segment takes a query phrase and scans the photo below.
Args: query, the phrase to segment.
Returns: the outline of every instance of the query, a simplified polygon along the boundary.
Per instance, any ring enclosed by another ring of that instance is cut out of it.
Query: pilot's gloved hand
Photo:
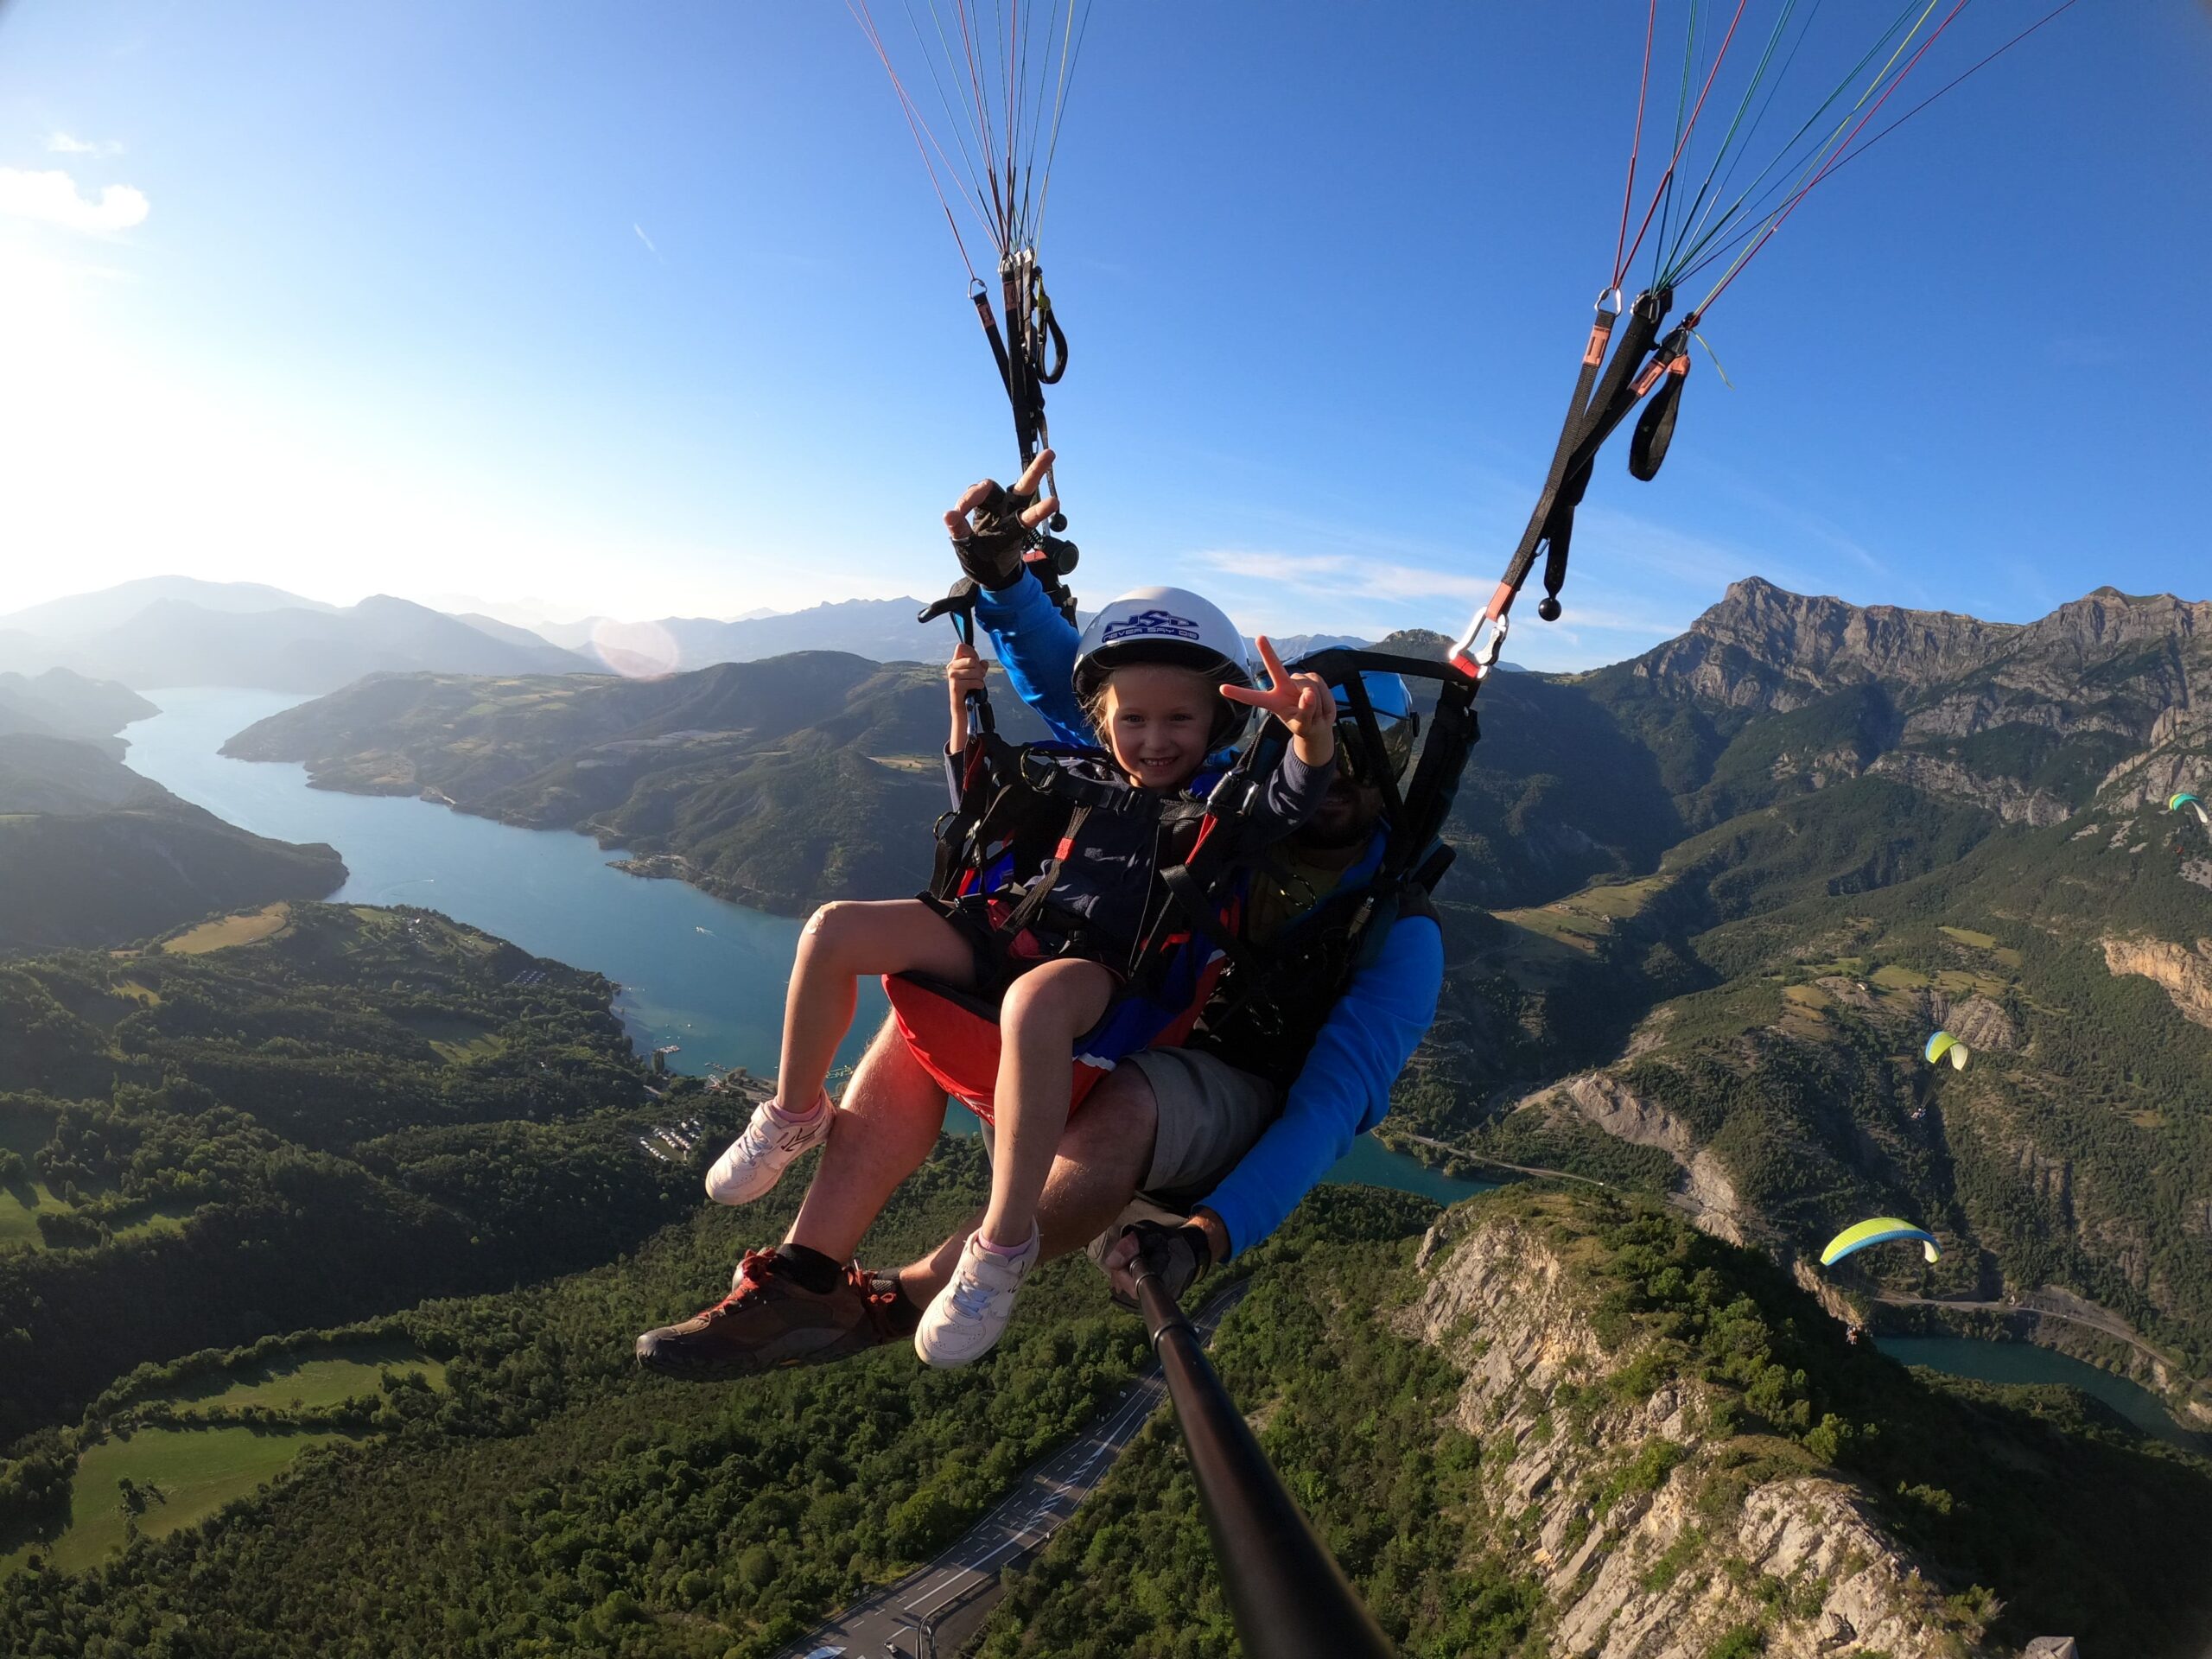
[[[1025,556],[1039,543],[1037,529],[1058,511],[1058,497],[1047,495],[1040,500],[1036,493],[1052,468],[1055,452],[1045,448],[1029,463],[1010,490],[988,479],[971,486],[944,518],[961,567],[982,586],[997,591],[1011,587],[1023,575]]]
[[[1106,1264],[1114,1289],[1113,1300],[1119,1305],[1134,1309],[1136,1306],[1134,1270],[1140,1253],[1151,1262],[1165,1289],[1179,1302],[1213,1262],[1213,1246],[1205,1229],[1194,1220],[1172,1229],[1147,1219],[1126,1228],[1107,1253]]]

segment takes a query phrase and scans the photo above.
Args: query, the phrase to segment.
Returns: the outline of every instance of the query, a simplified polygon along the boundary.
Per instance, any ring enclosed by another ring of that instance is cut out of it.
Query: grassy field
[[[13,1245],[28,1245],[35,1249],[46,1248],[36,1218],[41,1211],[53,1214],[73,1213],[75,1207],[62,1201],[44,1182],[33,1179],[0,1189],[0,1249]],[[119,1240],[159,1232],[178,1233],[191,1213],[190,1207],[156,1206],[112,1228],[112,1236]],[[22,1201],[26,1193],[35,1198],[35,1204],[28,1205]]]
[[[200,954],[272,938],[289,925],[289,906],[281,900],[258,911],[221,918],[199,925],[162,943],[160,948],[168,954]]]
[[[401,1340],[344,1344],[287,1355],[251,1370],[194,1378],[156,1396],[185,1405],[219,1405],[234,1409],[253,1405],[280,1411],[335,1404],[359,1395],[378,1393],[381,1372],[421,1372],[434,1389],[444,1386],[444,1364]]]
[[[435,1052],[449,1065],[464,1065],[499,1053],[505,1047],[502,1040],[480,1023],[461,1015],[441,1014],[412,1014],[401,1016],[401,1024],[425,1039]]]
[[[69,1522],[64,1533],[48,1543],[25,1545],[0,1560],[0,1577],[21,1565],[30,1553],[44,1553],[54,1566],[73,1573],[90,1567],[125,1542],[127,1519],[120,1502],[120,1479],[156,1488],[162,1496],[149,1502],[137,1525],[148,1536],[157,1537],[198,1521],[272,1479],[304,1451],[341,1437],[334,1434],[257,1431],[240,1426],[189,1430],[147,1429],[98,1444],[82,1452],[74,1482]]]
[[[1540,991],[1562,984],[1581,964],[1595,956],[1622,923],[1633,919],[1672,878],[1664,874],[1634,881],[1597,884],[1543,906],[1491,912],[1510,931],[1503,941],[1478,951],[1474,959],[1479,972],[1505,974],[1525,990]]]
[[[0,1249],[22,1244],[43,1249],[43,1242],[36,1224],[36,1214],[41,1208],[57,1213],[69,1211],[73,1207],[62,1203],[41,1180],[28,1179],[0,1189]],[[26,1194],[35,1200],[28,1205],[24,1201]]]

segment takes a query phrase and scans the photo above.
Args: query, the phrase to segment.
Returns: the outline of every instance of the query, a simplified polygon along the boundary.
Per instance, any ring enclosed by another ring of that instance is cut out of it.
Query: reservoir
[[[224,741],[254,721],[306,700],[291,693],[194,688],[149,694],[163,712],[129,728],[128,765],[181,796],[254,833],[293,842],[328,842],[345,857],[350,876],[334,899],[365,904],[422,906],[503,938],[533,953],[602,973],[622,986],[615,1007],[641,1050],[677,1043],[671,1069],[698,1075],[710,1064],[772,1073],[777,1059],[784,989],[800,923],[722,901],[678,880],[639,879],[611,868],[615,853],[573,831],[518,829],[407,797],[363,797],[308,788],[303,766],[232,760],[216,753]],[[2036,1346],[1942,1338],[1880,1338],[1881,1349],[1904,1363],[1988,1381],[2069,1383],[2101,1399],[2150,1433],[2200,1447],[2147,1391],[2065,1355]],[[1497,1184],[1453,1178],[1363,1135],[1328,1179],[1389,1186],[1449,1204]],[[880,991],[869,986],[841,1060],[855,1060],[885,1007]],[[954,1127],[972,1134],[975,1122],[956,1106]]]

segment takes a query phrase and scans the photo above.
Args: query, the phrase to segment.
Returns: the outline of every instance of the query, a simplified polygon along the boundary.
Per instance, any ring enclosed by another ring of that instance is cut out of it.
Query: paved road
[[[918,1651],[917,1625],[938,1620],[993,1590],[1003,1567],[1035,1551],[1070,1516],[1165,1398],[1165,1384],[1155,1363],[1132,1382],[1083,1437],[1027,1470],[1009,1495],[929,1566],[854,1605],[785,1651],[790,1659],[827,1647],[844,1649],[851,1659],[882,1659],[887,1649],[908,1659],[928,1659]],[[1249,1286],[1243,1281],[1217,1294],[1192,1321],[1208,1342],[1221,1319]]]
[[[2146,1357],[2170,1367],[2175,1363],[2145,1341],[2117,1316],[2090,1303],[2068,1297],[2066,1306],[2053,1305],[2057,1299],[2040,1292],[2029,1292],[2012,1300],[1976,1300],[1926,1297],[1884,1293],[1873,1299],[1883,1304],[1992,1313],[2007,1316],[2022,1314],[2076,1324],[2124,1342]]]

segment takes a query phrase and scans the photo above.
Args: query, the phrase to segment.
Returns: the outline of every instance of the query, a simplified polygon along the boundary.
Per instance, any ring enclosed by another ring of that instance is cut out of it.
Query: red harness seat
[[[911,1052],[937,1084],[987,1122],[994,1122],[995,1090],[1001,1046],[996,1008],[992,1004],[941,982],[918,975],[886,976],[882,982],[898,1027]],[[1217,954],[1189,974],[1170,1004],[1156,995],[1126,994],[1117,996],[1096,1026],[1078,1039],[1071,1059],[1070,1113],[1121,1058],[1148,1047],[1181,1046],[1211,995],[1226,959]]]

